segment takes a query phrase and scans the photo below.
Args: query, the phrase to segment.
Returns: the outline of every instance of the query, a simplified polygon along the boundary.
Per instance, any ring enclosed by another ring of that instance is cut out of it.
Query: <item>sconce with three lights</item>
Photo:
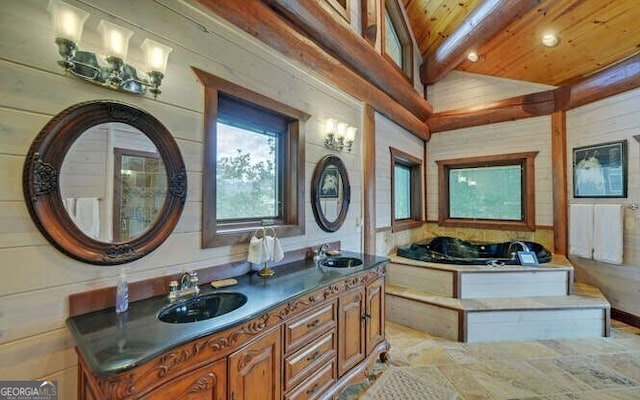
[[[159,88],[164,77],[168,58],[171,48],[147,38],[143,42],[141,46],[145,56],[145,65],[148,70],[146,74],[139,76],[136,69],[125,62],[130,38],[134,32],[102,19],[97,27],[102,36],[104,49],[106,56],[101,56],[89,51],[83,51],[78,48],[84,24],[89,16],[88,12],[59,0],[50,0],[48,10],[51,15],[56,36],[55,42],[58,46],[59,54],[64,58],[57,63],[72,75],[101,86],[137,94],[144,94],[149,87],[149,92],[156,96],[161,93]]]
[[[345,150],[349,152],[351,151],[353,143],[355,139],[357,128],[350,126],[346,123],[337,121],[333,119],[327,119],[325,127],[325,146],[328,148],[339,151]]]

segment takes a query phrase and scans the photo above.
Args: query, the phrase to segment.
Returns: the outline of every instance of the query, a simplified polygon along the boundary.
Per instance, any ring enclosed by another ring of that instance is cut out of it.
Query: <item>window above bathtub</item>
[[[535,230],[535,167],[534,162],[537,152],[518,153],[435,161],[438,165],[439,193],[439,225],[446,226],[531,231]]]

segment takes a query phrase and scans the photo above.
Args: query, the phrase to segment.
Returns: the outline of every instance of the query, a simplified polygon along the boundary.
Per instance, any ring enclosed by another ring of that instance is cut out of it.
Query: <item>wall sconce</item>
[[[328,148],[339,151],[345,150],[350,152],[358,129],[343,122],[338,122],[333,119],[327,119],[325,127],[325,131],[326,135],[325,140],[325,146]]]
[[[55,42],[58,46],[58,52],[64,58],[57,63],[72,75],[101,86],[137,94],[144,94],[148,87],[154,98],[161,93],[159,88],[165,73],[168,58],[171,48],[149,39],[144,40],[141,47],[145,55],[145,66],[148,70],[147,77],[139,77],[135,68],[125,62],[129,40],[134,32],[102,19],[97,27],[102,36],[104,49],[106,57],[103,63],[95,53],[79,50],[77,45],[80,41],[84,24],[90,13],[59,0],[50,0],[48,10],[51,15],[56,37]]]

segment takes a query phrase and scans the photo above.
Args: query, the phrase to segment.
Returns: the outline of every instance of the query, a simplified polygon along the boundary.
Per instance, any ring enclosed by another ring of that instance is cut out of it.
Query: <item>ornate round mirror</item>
[[[23,172],[23,190],[28,209],[39,230],[60,251],[80,261],[98,265],[113,265],[126,263],[142,257],[154,250],[168,237],[177,223],[182,212],[186,196],[186,170],[179,150],[169,131],[156,119],[145,111],[123,103],[111,101],[92,101],[71,106],[53,118],[36,137],[27,155]]]
[[[314,170],[311,189],[312,208],[317,223],[324,231],[331,232],[337,231],[343,224],[347,213],[350,201],[350,186],[347,172],[343,162],[338,156],[328,155],[321,159]]]

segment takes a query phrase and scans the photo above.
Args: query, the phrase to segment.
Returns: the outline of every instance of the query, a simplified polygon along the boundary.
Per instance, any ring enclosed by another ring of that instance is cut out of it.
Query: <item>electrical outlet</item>
[[[359,233],[362,229],[362,222],[360,217],[356,217],[355,220],[355,231]]]

